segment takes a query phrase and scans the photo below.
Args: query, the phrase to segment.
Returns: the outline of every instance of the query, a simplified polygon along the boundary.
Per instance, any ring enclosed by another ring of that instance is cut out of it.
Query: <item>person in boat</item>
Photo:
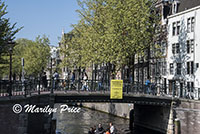
[[[102,128],[102,124],[99,124],[97,130],[95,134],[104,134],[105,131],[103,127]]]
[[[112,122],[110,124],[110,134],[115,134],[115,128]]]
[[[90,127],[90,131],[89,129],[88,134],[95,134],[93,130],[93,127]]]

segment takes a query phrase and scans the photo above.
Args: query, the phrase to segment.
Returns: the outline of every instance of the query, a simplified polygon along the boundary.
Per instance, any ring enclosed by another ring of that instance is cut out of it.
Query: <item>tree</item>
[[[158,22],[158,18],[156,15],[154,1],[144,0],[85,0],[79,1],[77,2],[81,8],[78,12],[80,14],[81,18],[77,25],[73,25],[74,27],[73,32],[73,38],[66,43],[69,47],[62,48],[65,56],[66,52],[68,55],[65,60],[70,61],[76,61],[74,65],[80,66],[84,66],[88,65],[95,64],[109,63],[113,65],[113,73],[115,73],[130,62],[130,57],[135,54],[140,55],[144,55],[144,51],[152,45],[155,31],[155,27]],[[70,53],[73,52],[73,54]]]
[[[8,71],[7,67],[8,69],[9,61],[8,54],[9,48],[12,46],[9,46],[8,42],[12,41],[16,38],[14,37],[16,33],[22,29],[22,26],[21,28],[17,28],[16,30],[15,26],[16,28],[16,23],[13,24],[13,26],[10,22],[10,20],[11,19],[3,17],[7,14],[6,8],[7,10],[7,7],[4,2],[3,2],[0,0],[0,73],[1,75],[7,73]]]
[[[26,73],[26,76],[30,76],[37,77],[47,66],[48,60],[50,56],[50,50],[49,43],[49,39],[45,36],[42,37],[38,36],[37,38],[36,36],[36,41],[33,41],[25,39],[19,39],[15,42],[17,42],[17,44],[14,49],[13,66],[13,72],[17,74],[19,77],[21,74],[22,69],[21,64],[21,58],[24,58],[25,64],[24,68]]]

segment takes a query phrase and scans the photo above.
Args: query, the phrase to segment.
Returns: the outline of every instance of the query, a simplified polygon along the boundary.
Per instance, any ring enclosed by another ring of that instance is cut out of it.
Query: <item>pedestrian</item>
[[[62,82],[62,86],[65,91],[66,88],[66,81],[64,79]]]
[[[151,88],[152,94],[154,95],[158,94],[156,92],[156,83],[152,83]]]
[[[87,74],[85,73],[82,83],[83,84],[81,89],[82,91],[86,89],[88,92],[89,89],[87,84],[88,80]]]
[[[47,79],[46,72],[44,72],[42,76],[42,80],[43,88],[46,89],[47,87]]]
[[[71,78],[71,89],[74,88],[75,76],[75,72],[73,70]]]
[[[129,78],[129,82],[132,83],[133,81],[133,77],[131,75]]]
[[[101,91],[102,89],[102,84],[100,80],[98,83],[98,90]]]
[[[150,82],[148,78],[145,82],[145,83],[147,94],[150,94],[151,90],[150,92]]]
[[[59,82],[59,75],[57,71],[57,69],[53,75],[54,85],[54,87],[56,90]]]
[[[102,85],[103,81],[103,76],[101,74],[99,80],[98,85],[98,89],[99,91],[103,90],[103,83]]]
[[[114,126],[112,122],[110,124],[110,134],[115,134],[115,130],[116,131]]]
[[[72,76],[71,79],[73,83],[75,80],[75,72],[73,71],[72,74]]]

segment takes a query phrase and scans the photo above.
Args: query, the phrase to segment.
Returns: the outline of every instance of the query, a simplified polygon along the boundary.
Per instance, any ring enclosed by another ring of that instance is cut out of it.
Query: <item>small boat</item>
[[[61,130],[56,130],[56,134],[68,134],[66,133]]]

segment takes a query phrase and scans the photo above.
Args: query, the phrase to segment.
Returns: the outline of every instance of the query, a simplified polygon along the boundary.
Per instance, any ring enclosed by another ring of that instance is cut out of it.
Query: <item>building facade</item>
[[[172,5],[172,15],[168,16],[168,40],[167,63],[167,73],[166,77],[168,81],[167,82],[168,85],[167,92],[173,92],[180,97],[199,98],[200,84],[200,71],[199,67],[200,59],[200,23],[200,2],[196,0],[187,1],[185,0],[181,0],[179,1],[175,1]]]

